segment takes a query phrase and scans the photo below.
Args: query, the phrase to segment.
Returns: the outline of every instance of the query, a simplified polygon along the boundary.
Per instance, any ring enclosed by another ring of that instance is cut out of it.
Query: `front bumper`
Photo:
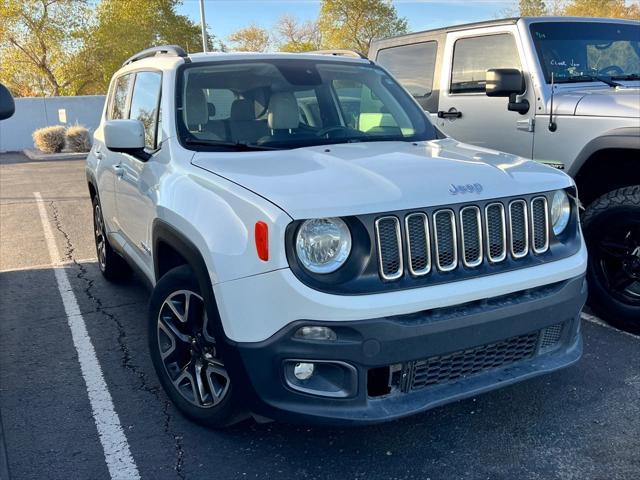
[[[264,417],[295,422],[332,424],[373,423],[402,417],[567,366],[579,359],[582,351],[579,315],[588,293],[583,275],[549,285],[456,306],[367,320],[342,322],[297,320],[266,340],[259,342],[230,342],[240,364],[231,371],[236,385],[246,385],[242,392],[251,411]],[[347,399],[322,397],[294,390],[286,378],[284,365],[291,359],[297,360],[345,362],[355,372],[354,387]],[[339,341],[329,342],[294,339],[293,335],[301,325],[326,325],[337,331]],[[380,383],[378,373],[395,364],[396,373],[389,376],[391,390],[382,394],[371,386],[372,382]],[[431,383],[422,384],[415,379],[429,377]],[[425,365],[437,371],[425,373]]]

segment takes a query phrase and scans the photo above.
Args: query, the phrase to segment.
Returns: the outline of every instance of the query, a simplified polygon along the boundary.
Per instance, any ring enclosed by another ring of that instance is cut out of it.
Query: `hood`
[[[554,114],[559,115],[594,116],[607,117],[640,117],[640,87],[630,87],[610,88],[581,89],[557,92],[554,96]]]
[[[511,155],[462,144],[452,139],[413,143],[404,142],[372,142],[318,146],[288,150],[257,152],[197,152],[192,160],[193,164],[238,184],[262,196],[280,207],[295,219],[379,213],[405,209],[443,205],[547,191],[569,186],[573,183],[568,176],[556,169]],[[473,185],[472,192],[452,193],[452,185]]]

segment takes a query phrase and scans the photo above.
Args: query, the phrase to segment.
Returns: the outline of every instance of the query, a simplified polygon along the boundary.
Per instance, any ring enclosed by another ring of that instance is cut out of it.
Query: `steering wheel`
[[[611,65],[604,68],[598,70],[598,74],[603,75],[624,75],[624,70],[620,67],[616,65]]]
[[[346,126],[336,125],[332,126],[326,127],[320,130],[316,133],[316,136],[321,137],[323,137],[328,134],[335,131],[344,131],[351,130],[350,128]]]

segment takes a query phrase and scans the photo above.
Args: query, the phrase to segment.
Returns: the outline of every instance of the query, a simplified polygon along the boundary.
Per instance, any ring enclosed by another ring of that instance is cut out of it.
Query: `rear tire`
[[[105,225],[100,203],[97,194],[92,197],[93,214],[94,236],[99,269],[106,279],[112,282],[119,282],[127,279],[131,276],[132,270],[125,260],[115,252],[109,243],[106,233]]]
[[[640,186],[630,186],[607,193],[588,206],[582,220],[585,236],[589,251],[588,279],[589,283],[589,304],[596,314],[611,324],[619,328],[636,334],[640,334]]]
[[[216,345],[208,319],[200,287],[193,271],[187,264],[170,270],[156,284],[151,297],[148,324],[148,339],[152,361],[161,384],[174,405],[186,416],[199,423],[215,429],[225,427],[244,419],[235,397],[232,384]]]

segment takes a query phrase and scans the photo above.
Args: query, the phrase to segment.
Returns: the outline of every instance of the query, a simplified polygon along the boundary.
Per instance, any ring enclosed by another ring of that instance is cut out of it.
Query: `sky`
[[[279,17],[285,14],[290,14],[302,20],[317,19],[321,0],[205,0],[205,16],[210,32],[225,42],[229,34],[252,23],[268,28],[274,25]],[[445,26],[504,17],[507,11],[514,8],[517,0],[393,0],[399,15],[408,18],[410,32]],[[200,19],[198,0],[184,0],[179,12],[188,16],[199,23]]]

